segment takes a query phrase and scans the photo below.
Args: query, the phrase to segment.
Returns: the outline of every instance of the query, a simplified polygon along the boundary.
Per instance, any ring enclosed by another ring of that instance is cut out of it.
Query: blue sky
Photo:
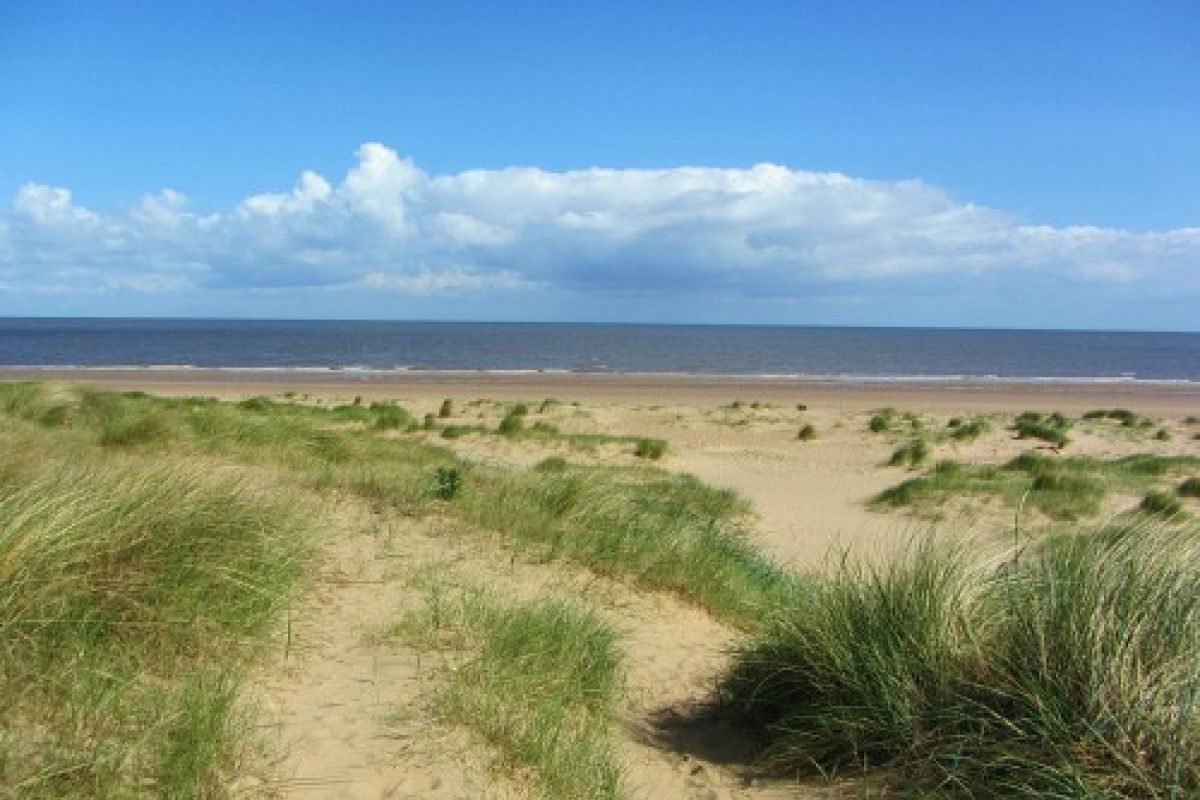
[[[0,4],[0,314],[297,316],[942,325],[1198,329],[1200,321],[1200,5],[1192,2],[737,2],[59,3]]]

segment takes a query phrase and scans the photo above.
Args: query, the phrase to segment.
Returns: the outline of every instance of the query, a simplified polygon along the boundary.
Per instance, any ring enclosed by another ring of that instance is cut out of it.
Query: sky
[[[531,320],[1200,330],[1200,3],[1184,1],[768,2],[461,2],[450,0],[375,2],[72,2],[16,0],[0,4],[0,315]]]

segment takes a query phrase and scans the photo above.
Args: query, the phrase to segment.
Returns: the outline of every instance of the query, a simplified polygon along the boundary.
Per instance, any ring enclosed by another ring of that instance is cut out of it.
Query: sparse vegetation
[[[989,431],[990,425],[987,419],[978,417],[965,422],[961,420],[951,419],[951,423],[959,423],[947,425],[950,429],[950,438],[959,442],[973,441]]]
[[[474,729],[499,749],[508,765],[530,770],[540,794],[549,799],[604,800],[622,797],[622,777],[612,745],[615,703],[620,687],[621,656],[614,630],[583,605],[548,599],[506,604],[477,590],[463,592],[449,600],[440,589],[429,593],[424,610],[401,621],[396,631],[454,652],[437,697],[437,705],[448,718]]]
[[[1153,491],[1146,494],[1139,506],[1142,511],[1151,514],[1166,517],[1176,517],[1183,513],[1182,505],[1176,497],[1166,491]]]
[[[797,435],[797,439],[801,441],[810,441],[817,438],[817,432],[815,427],[810,423],[801,426]]]
[[[453,403],[451,399],[448,398],[443,400],[439,408],[438,415],[439,417],[444,419],[453,416]]]
[[[637,440],[635,448],[634,455],[639,458],[653,460],[659,460],[665,455],[667,448],[667,444],[663,439],[647,438],[641,438]]]
[[[1028,490],[1028,503],[1055,520],[1074,520],[1096,515],[1108,491],[1144,492],[1166,477],[1200,465],[1200,458],[1185,456],[1163,456],[1144,454],[1109,460],[1086,458],[1049,457],[1028,451],[1004,465],[971,465],[949,460],[939,462],[933,470],[886,490],[875,498],[875,505],[882,507],[914,507],[920,509],[935,507],[954,497],[980,494],[996,496],[1015,506]]]
[[[1023,412],[1014,421],[1013,428],[1016,432],[1019,439],[1034,438],[1047,442],[1057,449],[1061,449],[1069,443],[1068,431],[1071,426],[1071,421],[1063,415],[1057,412],[1047,415],[1036,412]]]
[[[497,431],[502,435],[511,437],[521,433],[524,428],[524,414],[518,413],[511,411],[505,415],[499,424]]]
[[[1196,497],[1200,498],[1200,477],[1190,477],[1181,482],[1177,488],[1177,494],[1186,497]]]
[[[921,465],[927,460],[930,450],[926,440],[917,437],[902,445],[894,450],[888,462],[888,466],[904,466],[911,469]]]
[[[868,427],[871,432],[882,433],[890,430],[893,424],[895,416],[895,410],[890,408],[884,408],[873,413],[868,422]]]
[[[437,467],[436,476],[435,494],[440,500],[450,501],[458,495],[462,485],[462,471],[456,467]]]

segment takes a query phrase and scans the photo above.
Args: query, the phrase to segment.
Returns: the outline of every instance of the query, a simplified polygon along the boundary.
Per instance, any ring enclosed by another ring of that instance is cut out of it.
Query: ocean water
[[[32,367],[172,367],[284,370],[452,370],[606,372],[792,376],[845,380],[1063,380],[1200,382],[1200,334],[952,329],[436,322],[89,319],[42,319],[0,318],[0,365]]]

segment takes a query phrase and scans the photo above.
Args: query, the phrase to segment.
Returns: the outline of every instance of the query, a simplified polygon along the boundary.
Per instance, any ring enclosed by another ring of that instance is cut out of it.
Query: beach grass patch
[[[845,560],[789,607],[778,607],[764,628],[741,647],[722,687],[723,709],[762,739],[764,760],[793,774],[868,775],[897,791],[951,798],[1003,798],[1186,797],[1200,792],[1200,707],[1192,701],[1200,687],[1200,538],[1191,526],[1066,531],[1023,551],[968,554],[962,545],[922,541],[899,559],[881,565]]]
[[[583,800],[623,797],[623,777],[613,745],[617,701],[621,688],[621,656],[615,631],[582,603],[549,598],[507,603],[479,590],[463,590],[454,598],[436,586],[429,594],[424,609],[399,622],[397,630],[425,645],[433,642],[457,653],[439,686],[436,704],[445,717],[478,733],[501,753],[505,765],[530,771],[539,796]]]

